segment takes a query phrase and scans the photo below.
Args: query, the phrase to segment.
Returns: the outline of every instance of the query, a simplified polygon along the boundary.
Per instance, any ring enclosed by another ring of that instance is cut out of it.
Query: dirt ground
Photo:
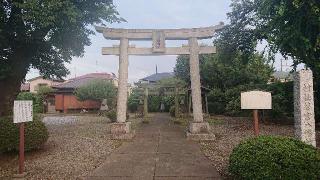
[[[27,174],[28,172],[26,179],[76,179],[76,177],[83,176],[100,165],[108,154],[121,145],[121,141],[110,140],[108,136],[109,126],[110,122],[106,118],[86,116],[64,116],[62,117],[57,116],[44,119],[44,120],[49,132],[49,139],[42,149],[32,152],[26,153],[26,158],[25,167]],[[18,162],[18,157],[17,153],[12,153],[8,154],[0,154],[0,179],[11,179],[12,175],[17,172]]]
[[[248,118],[229,117],[219,116],[214,117],[210,117],[210,119],[207,119],[211,127],[211,131],[215,134],[217,139],[211,142],[201,142],[200,144],[202,150],[207,157],[212,160],[214,166],[216,167],[223,177],[228,178],[228,173],[227,169],[228,165],[229,157],[234,147],[239,144],[243,140],[252,137],[254,137],[252,124],[252,119]],[[294,136],[294,125],[283,125],[267,123],[260,123],[260,135],[278,135],[292,137]],[[317,142],[318,148],[320,143],[320,132],[317,130]]]

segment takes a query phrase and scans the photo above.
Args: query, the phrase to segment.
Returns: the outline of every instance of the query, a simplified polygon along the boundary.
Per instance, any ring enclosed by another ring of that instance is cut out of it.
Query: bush
[[[20,93],[19,93],[16,99],[19,100],[32,100],[33,102],[33,112],[36,113],[43,113],[43,97],[39,95],[33,93],[27,92],[22,92]]]
[[[266,88],[266,90],[271,92],[272,94],[272,110],[268,111],[268,115],[273,118],[277,118],[281,120],[284,117],[293,117],[294,108],[293,97],[293,82],[280,83],[278,82],[268,85]]]
[[[162,101],[164,105],[165,109],[164,110],[165,112],[169,112],[172,105],[173,107],[174,103],[174,96],[164,96],[162,99]]]
[[[25,151],[31,151],[31,150],[40,148],[47,140],[48,138],[48,132],[46,127],[44,123],[40,120],[39,116],[35,116],[33,121],[25,123]],[[0,118],[0,153],[12,151],[18,151],[19,149],[19,127],[18,125],[13,123],[12,117],[8,117],[4,118]]]
[[[111,110],[107,112],[106,111],[106,115],[111,121],[112,122],[116,122],[117,118],[117,115],[116,110]]]
[[[106,116],[107,117],[112,121],[110,122],[116,122],[117,118],[117,114],[116,110],[112,109],[114,110],[111,110],[107,112],[102,113],[102,116]],[[126,115],[126,119],[129,119],[129,115],[127,111]]]
[[[116,90],[117,92],[116,88],[113,83],[102,79],[98,79],[91,81],[79,87],[75,90],[75,95],[80,101],[91,100],[102,102],[104,100],[102,99],[107,99],[107,103],[109,107],[113,107],[115,104]]]
[[[149,96],[148,99],[148,111],[151,112],[158,112],[160,111],[161,99],[163,97],[159,96]]]
[[[224,104],[223,104],[219,102],[208,102],[208,108],[210,115],[211,113],[216,115],[220,115],[224,114],[225,108]]]
[[[128,104],[127,102],[128,106],[127,104],[128,108],[128,110],[132,113],[136,112],[138,109],[139,104],[140,100],[140,98],[137,92],[133,91],[130,95],[128,99]]]
[[[292,138],[273,136],[259,136],[261,137],[254,138],[241,142],[233,151],[230,157],[230,161],[229,170],[231,174],[239,179],[320,179],[320,153],[317,149],[298,140]]]

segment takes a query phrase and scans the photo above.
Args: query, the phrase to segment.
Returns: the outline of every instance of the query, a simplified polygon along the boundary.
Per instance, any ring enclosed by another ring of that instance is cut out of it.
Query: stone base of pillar
[[[194,123],[190,123],[188,132],[186,134],[188,140],[194,140],[198,141],[203,140],[215,140],[215,135],[210,132],[210,127],[208,123],[206,122],[202,122],[196,123],[198,122],[192,122]]]
[[[134,136],[134,132],[132,132],[131,127],[131,122],[126,122],[124,123],[112,123],[111,126],[111,139],[125,140],[132,139]]]
[[[206,122],[193,122],[189,124],[189,132],[193,134],[208,133],[209,133],[210,127],[208,123]]]

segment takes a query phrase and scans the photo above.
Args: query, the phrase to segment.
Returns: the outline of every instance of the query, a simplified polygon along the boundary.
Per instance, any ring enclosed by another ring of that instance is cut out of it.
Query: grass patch
[[[173,118],[172,120],[174,124],[182,125],[183,126],[187,126],[188,122],[188,120],[184,118]]]
[[[211,119],[209,119],[206,121],[210,124],[208,125],[221,125],[225,123],[225,121],[221,119],[210,118]]]

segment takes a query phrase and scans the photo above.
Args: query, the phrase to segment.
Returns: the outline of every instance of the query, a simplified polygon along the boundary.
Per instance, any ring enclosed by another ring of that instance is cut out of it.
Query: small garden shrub
[[[106,115],[111,121],[112,122],[116,122],[117,116],[116,110],[111,110],[107,112],[106,111]]]
[[[5,118],[0,118],[0,153],[12,151],[18,151],[19,149],[19,127],[18,125],[13,123],[13,121],[12,117],[7,117]],[[31,151],[31,150],[40,148],[47,140],[48,138],[48,132],[46,127],[44,123],[40,120],[39,116],[35,116],[33,121],[25,123],[25,151]]]
[[[107,112],[102,113],[102,116],[104,116],[108,117],[111,121],[112,122],[116,122],[117,118],[117,114],[116,110],[113,109]],[[129,115],[127,111],[126,115],[126,119],[129,119]]]
[[[320,179],[320,151],[313,147],[293,138],[274,136],[261,136],[256,138],[252,138],[242,142],[234,149],[230,157],[229,172],[238,179],[298,179]]]

